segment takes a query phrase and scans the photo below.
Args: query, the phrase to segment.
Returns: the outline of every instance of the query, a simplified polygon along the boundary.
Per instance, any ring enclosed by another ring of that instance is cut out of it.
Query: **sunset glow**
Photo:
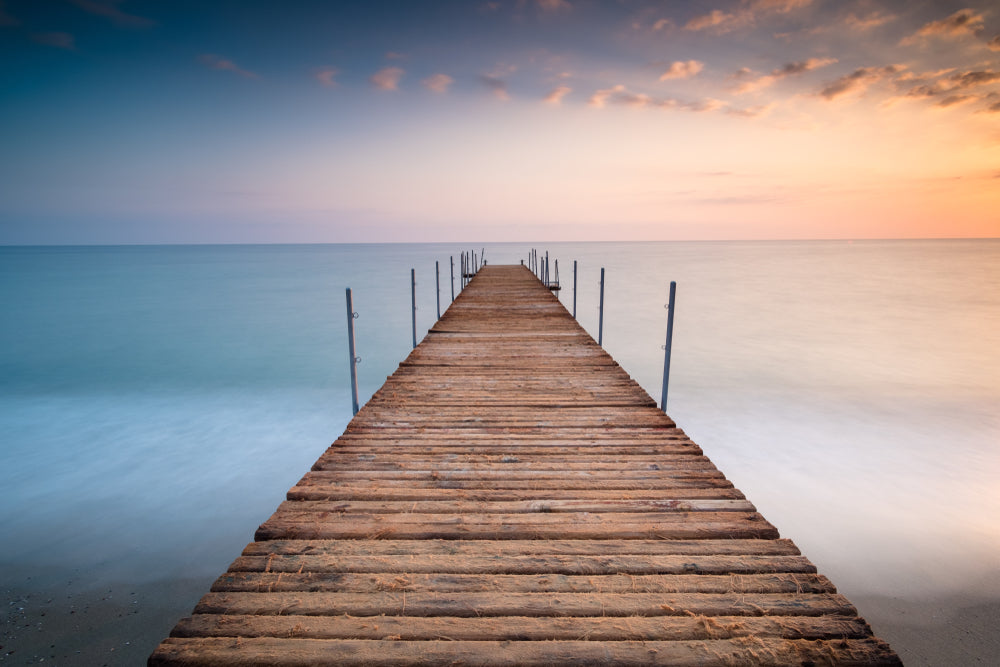
[[[205,3],[98,0],[5,0],[0,12],[0,243],[152,243],[990,237],[1000,236],[1000,10],[987,0],[958,3],[855,0],[721,0],[710,2],[500,0],[495,2]]]

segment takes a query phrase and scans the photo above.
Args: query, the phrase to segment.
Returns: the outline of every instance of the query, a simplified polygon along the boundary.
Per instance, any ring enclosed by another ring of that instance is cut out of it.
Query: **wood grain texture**
[[[424,665],[645,665],[899,665],[895,652],[875,636],[847,599],[764,517],[626,372],[574,321],[551,293],[524,267],[486,267],[476,276],[425,337],[256,532],[255,538],[150,658],[150,665]]]

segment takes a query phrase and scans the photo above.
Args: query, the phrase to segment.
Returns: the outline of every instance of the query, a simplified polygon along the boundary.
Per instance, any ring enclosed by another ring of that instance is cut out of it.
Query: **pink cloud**
[[[746,68],[742,68],[733,77],[744,81],[736,88],[735,93],[740,94],[757,90],[770,86],[780,79],[801,74],[836,63],[838,59],[832,58],[811,58],[805,61],[792,62],[774,70],[768,74],[754,78],[748,79],[754,73]]]
[[[987,44],[987,48],[996,51],[1000,51],[1000,34],[992,38]]]
[[[255,73],[241,68],[232,61],[213,54],[204,54],[199,57],[200,62],[207,67],[217,70],[230,71],[246,78],[258,78]]]
[[[538,0],[538,5],[543,11],[550,12],[555,12],[564,10],[568,10],[572,8],[571,4],[566,0]]]
[[[557,87],[548,93],[544,98],[544,102],[549,104],[556,105],[561,104],[562,99],[572,91],[570,87],[563,85]]]
[[[667,71],[660,76],[660,81],[672,79],[689,78],[695,76],[704,69],[704,63],[694,60],[687,61],[676,61],[671,64]]]
[[[370,77],[370,82],[377,88],[381,90],[393,91],[397,90],[400,81],[405,72],[403,69],[396,67],[384,67]]]
[[[338,69],[330,67],[321,69],[316,72],[316,78],[323,86],[334,87],[338,85],[338,84],[335,78],[340,72]]]
[[[446,93],[451,85],[455,80],[451,77],[442,73],[437,73],[423,80],[422,83],[427,89],[437,93]]]

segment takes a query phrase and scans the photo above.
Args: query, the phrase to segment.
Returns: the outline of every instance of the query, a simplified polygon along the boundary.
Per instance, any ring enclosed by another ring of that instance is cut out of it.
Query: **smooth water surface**
[[[220,573],[351,418],[344,288],[354,291],[362,403],[379,387],[411,349],[410,268],[418,272],[418,336],[435,320],[434,261],[440,261],[442,310],[450,301],[450,258],[472,247],[427,245],[0,247],[0,427],[4,465],[0,467],[0,562],[14,571],[77,571],[94,580],[147,580]],[[563,304],[572,309],[572,260],[578,260],[578,319],[596,337],[599,272],[606,267],[604,346],[653,397],[659,400],[668,281],[679,283],[668,411],[786,538],[790,537],[848,595],[999,597],[1000,493],[1000,241],[950,241],[555,244],[540,248],[559,260]],[[531,245],[492,245],[485,248],[490,263],[519,263]]]

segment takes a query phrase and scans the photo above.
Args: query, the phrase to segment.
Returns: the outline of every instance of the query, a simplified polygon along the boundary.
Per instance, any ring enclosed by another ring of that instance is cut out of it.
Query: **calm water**
[[[418,274],[418,333],[435,320],[434,260],[442,261],[442,309],[450,302],[448,258],[466,248],[455,245],[276,246],[0,248],[0,428],[4,464],[0,468],[0,569],[29,564],[40,573],[68,568],[116,581],[221,572],[350,418],[344,287],[354,290],[362,401],[376,390],[410,350],[410,267]],[[578,319],[596,337],[599,270],[607,268],[604,347],[658,400],[660,391],[667,284],[679,282],[669,412],[785,536],[791,537],[846,594],[996,595],[1000,526],[1000,241],[962,241],[553,244],[541,248],[560,260],[564,304],[572,304],[572,261],[579,261]],[[486,246],[491,263],[519,263],[530,244]]]

